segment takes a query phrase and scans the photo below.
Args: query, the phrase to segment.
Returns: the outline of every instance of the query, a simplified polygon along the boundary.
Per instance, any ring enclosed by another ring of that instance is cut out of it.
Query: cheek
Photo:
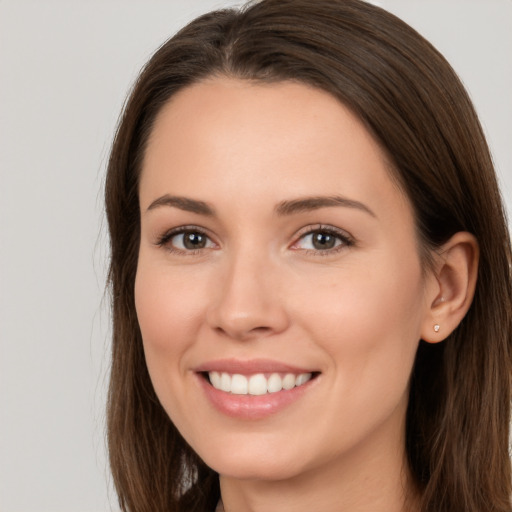
[[[187,391],[183,389],[184,379],[187,375],[186,360],[187,354],[197,338],[202,314],[202,301],[199,296],[199,287],[184,276],[155,264],[144,264],[143,260],[139,265],[135,282],[135,303],[138,321],[141,331],[146,362],[155,391],[163,406],[169,414],[179,408],[179,402],[176,397],[182,396]]]
[[[197,326],[196,320],[201,311],[201,302],[198,298],[198,287],[192,282],[187,282],[186,277],[163,271],[156,266],[144,265],[139,265],[135,282],[135,303],[137,315],[144,343],[150,350],[167,351],[175,351],[180,349],[185,341]]]
[[[327,336],[331,331],[332,323],[349,326],[353,329],[364,331],[368,328],[379,325],[386,330],[407,326],[415,317],[421,316],[423,309],[423,288],[420,265],[416,261],[400,260],[384,262],[377,266],[369,257],[367,264],[363,261],[322,274],[316,273],[311,280],[296,283],[303,289],[290,294],[302,297],[307,296],[309,301],[299,302],[295,306],[305,306],[301,314],[305,313],[311,318],[324,318],[319,324],[324,324]]]
[[[341,370],[335,374],[345,381],[343,386],[353,388],[366,381],[372,389],[396,387],[396,392],[404,392],[401,388],[407,384],[419,341],[423,316],[423,287],[419,262],[398,261],[388,261],[379,267],[375,265],[346,267],[335,280],[326,281],[318,280],[308,293],[308,301],[297,307],[302,309],[295,316],[301,319],[303,328],[310,331],[310,337],[316,340],[330,357],[332,365]]]
[[[194,401],[194,397],[190,395],[190,388],[186,385],[190,378],[186,366],[188,354],[198,336],[203,311],[200,288],[194,282],[183,275],[156,264],[146,264],[143,259],[139,264],[135,284],[135,303],[138,321],[140,326],[146,363],[153,386],[161,404],[178,429],[187,429],[187,410]]]

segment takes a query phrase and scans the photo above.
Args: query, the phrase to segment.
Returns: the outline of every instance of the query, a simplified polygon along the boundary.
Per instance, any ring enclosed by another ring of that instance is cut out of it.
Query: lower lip
[[[274,393],[268,393],[264,395],[239,395],[226,392],[214,388],[203,376],[198,374],[199,381],[208,399],[218,411],[228,416],[241,419],[253,420],[262,419],[272,415],[276,414],[301,398],[311,387],[317,379],[315,378],[300,386],[295,387],[289,390],[284,390]]]

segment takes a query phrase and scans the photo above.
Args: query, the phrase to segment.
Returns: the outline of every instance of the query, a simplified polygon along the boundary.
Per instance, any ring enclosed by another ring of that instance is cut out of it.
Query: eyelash
[[[333,248],[321,250],[319,249],[302,249],[302,250],[306,255],[321,256],[327,256],[335,254],[351,246],[355,245],[355,240],[346,232],[338,228],[332,226],[319,224],[315,226],[309,226],[300,231],[296,242],[293,243],[292,248],[307,237],[316,233],[320,233],[334,237],[341,242]],[[296,250],[301,250],[301,249],[293,249]]]
[[[294,250],[302,250],[306,255],[325,256],[335,254],[355,244],[355,240],[346,232],[332,226],[320,225],[309,226],[300,231],[295,241],[291,247]],[[191,233],[202,235],[211,241],[211,238],[205,230],[197,226],[189,225],[191,226],[183,226],[172,229],[158,238],[156,245],[161,247],[165,247],[169,252],[181,255],[193,256],[199,254],[204,248],[185,250],[174,247],[170,242],[174,237],[182,234]],[[333,247],[325,250],[315,249],[306,249],[294,248],[297,244],[308,236],[316,233],[320,233],[332,236],[341,242]]]
[[[211,241],[211,238],[204,229],[197,226],[190,225],[188,226],[182,226],[170,230],[159,237],[156,243],[157,246],[164,247],[170,252],[175,254],[191,256],[199,254],[204,248],[185,250],[174,247],[170,242],[173,238],[181,234],[192,233],[202,235]]]

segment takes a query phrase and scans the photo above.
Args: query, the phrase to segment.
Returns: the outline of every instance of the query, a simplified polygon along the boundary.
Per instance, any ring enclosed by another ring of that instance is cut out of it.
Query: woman
[[[511,511],[508,443],[511,316],[510,242],[490,155],[473,107],[454,72],[439,53],[407,25],[385,11],[357,0],[264,0],[239,11],[218,11],[196,19],[161,47],[143,70],[126,106],[112,149],[106,185],[106,204],[112,248],[110,278],[113,301],[113,355],[108,418],[109,446],[112,470],[122,509],[128,511],[381,511]]]

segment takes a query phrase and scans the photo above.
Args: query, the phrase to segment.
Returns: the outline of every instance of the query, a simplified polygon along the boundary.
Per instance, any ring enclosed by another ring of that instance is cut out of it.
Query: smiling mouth
[[[275,393],[282,391],[287,391],[302,386],[317,376],[318,372],[297,374],[289,373],[272,373],[270,374],[258,373],[251,375],[233,374],[225,372],[210,371],[202,373],[204,377],[215,389],[236,395],[247,395],[258,396]]]

